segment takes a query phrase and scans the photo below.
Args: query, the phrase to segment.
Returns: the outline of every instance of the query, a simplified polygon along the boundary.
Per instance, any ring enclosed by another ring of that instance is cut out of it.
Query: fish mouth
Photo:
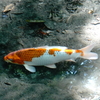
[[[6,56],[5,55],[4,59],[8,64],[9,62],[12,63],[12,60],[11,60]]]
[[[8,63],[13,63],[9,60],[4,60]]]

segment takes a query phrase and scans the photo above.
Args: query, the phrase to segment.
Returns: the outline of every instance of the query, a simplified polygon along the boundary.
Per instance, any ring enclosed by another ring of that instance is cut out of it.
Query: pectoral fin
[[[24,64],[24,66],[28,71],[32,72],[36,72],[36,71],[35,67],[30,65]]]
[[[56,65],[54,64],[50,65],[45,65],[46,67],[51,68],[56,68]]]

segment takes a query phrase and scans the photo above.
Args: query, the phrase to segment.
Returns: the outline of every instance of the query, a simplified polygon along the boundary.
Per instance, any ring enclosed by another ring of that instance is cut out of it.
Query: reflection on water
[[[76,74],[77,72],[76,66],[75,65],[71,65],[69,69],[68,68],[68,72],[67,70],[66,73],[67,75],[72,74]]]
[[[65,78],[61,78],[60,79],[62,80],[56,79],[55,85],[54,83],[55,86],[60,88],[64,90],[66,90],[67,89],[70,94],[74,95],[75,100],[100,100],[100,80],[99,82],[100,78],[100,71],[99,67],[95,67],[95,61],[87,60],[79,59],[77,60],[78,64],[78,68],[76,65],[70,65],[70,69],[69,67],[68,70],[67,69],[66,74],[64,72],[63,75],[60,77],[64,77]],[[67,73],[68,76],[66,77],[63,76],[65,75],[66,76]]]
[[[22,81],[26,82],[26,81],[31,84],[35,84],[39,83],[41,84],[45,84],[45,86],[50,88],[52,90],[48,91],[51,93],[50,91],[53,91],[54,88],[57,94],[54,95],[59,98],[58,96],[62,94],[63,94],[63,98],[68,98],[69,96],[75,98],[73,99],[67,99],[70,100],[100,100],[100,75],[100,71],[99,67],[96,67],[96,61],[87,60],[81,59],[77,59],[76,62],[62,62],[56,65],[58,66],[57,69],[51,69],[44,67],[37,67],[37,72],[35,73],[31,73],[25,70],[24,67],[21,69],[18,68],[20,67],[16,65],[10,65],[9,71],[6,71],[10,73],[8,74],[14,76],[12,77],[17,77],[21,79]],[[66,99],[60,99],[63,100],[68,100]],[[11,67],[13,66],[13,68]],[[55,100],[57,100],[56,98]],[[49,93],[48,94],[49,96]]]

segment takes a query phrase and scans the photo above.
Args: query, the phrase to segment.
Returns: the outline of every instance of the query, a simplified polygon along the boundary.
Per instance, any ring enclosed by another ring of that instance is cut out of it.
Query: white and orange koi
[[[81,49],[76,50],[72,49],[68,49],[67,47],[59,46],[46,46],[42,47],[30,48],[23,49],[16,51],[10,53],[4,57],[4,60],[7,62],[18,64],[24,65],[27,70],[31,72],[35,72],[36,70],[34,66],[45,66],[51,68],[56,68],[55,63],[57,63],[61,61],[72,59],[74,60],[79,57],[81,58],[88,59],[98,59],[98,54],[91,52],[90,52],[94,47],[94,45],[90,45]]]

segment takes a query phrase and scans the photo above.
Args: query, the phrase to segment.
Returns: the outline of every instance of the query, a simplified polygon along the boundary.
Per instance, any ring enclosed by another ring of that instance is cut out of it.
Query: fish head
[[[4,57],[4,60],[9,63],[19,64],[23,64],[23,61],[19,58],[21,57],[17,57],[19,56],[15,53],[17,52],[12,52],[10,53]]]

